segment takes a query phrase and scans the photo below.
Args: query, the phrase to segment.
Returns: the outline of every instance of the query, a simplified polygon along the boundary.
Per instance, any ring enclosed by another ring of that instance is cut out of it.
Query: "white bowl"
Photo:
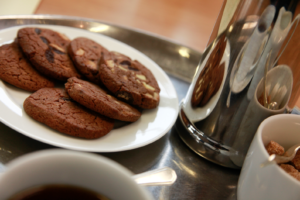
[[[64,184],[73,185],[89,189],[115,200],[122,199],[135,200],[153,200],[153,198],[149,195],[145,189],[135,183],[135,181],[130,177],[134,174],[117,163],[102,156],[89,153],[76,152],[65,150],[45,150],[38,152],[32,153],[21,157],[13,161],[7,165],[7,169],[0,177],[0,199],[7,199],[14,194],[27,188],[48,184]]]
[[[238,183],[237,196],[238,200],[246,200],[261,199],[265,200],[272,199],[272,200],[279,199],[300,200],[300,182],[287,173],[276,164],[272,164],[263,168],[259,165],[268,159],[269,155],[264,147],[272,140],[283,146],[286,150],[293,145],[300,143],[300,116],[291,114],[280,114],[268,118],[261,123],[251,144],[242,168]]]

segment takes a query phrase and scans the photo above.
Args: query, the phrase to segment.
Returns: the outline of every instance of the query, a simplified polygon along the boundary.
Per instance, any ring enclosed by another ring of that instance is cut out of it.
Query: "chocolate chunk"
[[[48,40],[44,37],[40,36],[40,38],[44,43],[48,45],[49,44]]]
[[[51,46],[51,48],[55,53],[60,54],[65,54],[65,53],[55,48],[52,48]]]
[[[54,55],[50,48],[46,50],[45,53],[46,58],[50,63],[54,63]]]
[[[119,63],[122,65],[132,66],[131,65],[131,63],[127,60],[125,60]]]
[[[35,32],[39,35],[41,32],[41,30],[37,28],[35,28]]]
[[[131,94],[125,91],[120,91],[116,93],[116,96],[119,98],[126,100],[128,102],[132,102],[133,100],[133,98]]]
[[[128,69],[134,71],[140,71],[137,69],[129,66]]]
[[[140,71],[136,68],[135,68],[132,66],[130,61],[126,60],[125,60],[121,62],[120,61],[120,65],[127,66],[129,70],[136,71]]]

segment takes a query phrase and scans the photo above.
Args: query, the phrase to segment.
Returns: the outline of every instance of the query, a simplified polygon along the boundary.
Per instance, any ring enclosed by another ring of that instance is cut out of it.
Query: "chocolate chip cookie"
[[[99,44],[92,40],[83,37],[79,37],[71,41],[68,52],[74,63],[79,72],[85,76],[86,77],[92,82],[97,84],[101,84],[101,80],[99,74],[99,64],[101,57],[108,53],[108,50]]]
[[[65,81],[71,77],[76,77],[80,78],[81,76],[77,71],[68,55],[67,50],[70,40],[64,35],[49,29],[35,28],[23,28],[19,30],[17,35],[18,37],[19,44],[25,54],[38,71],[47,76],[58,80]]]
[[[43,88],[34,93],[27,98],[24,102],[23,106],[26,113],[34,119],[52,128],[61,132],[72,136],[84,138],[89,139],[93,139],[101,137],[107,134],[112,129],[114,124],[113,120],[100,115],[89,110],[83,107],[72,101],[64,89],[52,88]]]
[[[108,94],[108,92],[96,85],[86,81],[74,77],[69,79],[65,86],[67,92],[71,98],[80,104],[84,106],[105,116],[122,121],[133,122],[140,118],[141,114],[137,109],[123,102]]]
[[[133,61],[128,57],[122,54],[115,52],[111,52],[106,56],[102,57],[100,64],[100,74],[101,80],[106,87],[117,97],[129,103],[130,104],[135,105],[141,108],[149,109],[157,107],[159,103],[159,95],[160,89],[157,82],[155,78],[149,69],[136,60]]]
[[[13,43],[4,45],[0,47],[0,78],[5,81],[19,88],[32,92],[45,87],[54,87],[54,82],[44,77],[36,71],[25,57],[19,48],[17,41],[16,39]]]

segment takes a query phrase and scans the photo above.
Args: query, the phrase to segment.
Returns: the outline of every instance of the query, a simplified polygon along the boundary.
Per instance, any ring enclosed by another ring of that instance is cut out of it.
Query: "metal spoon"
[[[275,154],[270,155],[267,161],[263,162],[261,165],[261,167],[264,167],[270,164],[274,164],[272,163],[278,164],[290,162],[295,156],[298,150],[299,148],[300,150],[300,144],[297,144],[289,148],[286,152],[284,156],[280,156]]]
[[[267,81],[267,76],[268,68],[270,64],[270,61],[272,50],[271,50],[268,55],[267,57],[267,61],[265,67],[264,76],[264,80],[263,84],[264,82],[263,91],[263,101],[264,105],[263,106],[267,108],[268,108],[268,104],[269,104],[268,100],[268,96],[266,88],[267,86],[266,87],[267,83],[266,85]]]
[[[144,185],[152,186],[163,185],[170,185],[174,183],[176,181],[177,177],[176,172],[172,169],[168,167],[158,169],[149,171],[139,174],[132,176],[132,177],[136,182],[137,184]]]
[[[268,109],[273,110],[277,110],[278,109],[278,105],[277,102],[270,102],[272,103],[268,104]]]

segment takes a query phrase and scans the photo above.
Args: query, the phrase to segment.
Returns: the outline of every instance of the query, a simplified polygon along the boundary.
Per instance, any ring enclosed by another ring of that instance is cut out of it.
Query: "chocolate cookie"
[[[91,81],[98,84],[101,84],[101,80],[99,74],[99,64],[101,57],[108,53],[108,52],[109,51],[99,44],[89,39],[81,37],[80,37],[71,41],[70,45],[69,46],[69,54],[79,72],[89,79]]]
[[[80,104],[84,106],[105,116],[123,121],[134,122],[140,118],[141,114],[138,110],[108,94],[105,90],[96,85],[86,81],[81,80],[75,77],[68,79],[68,81],[65,85],[67,92],[71,98]]]
[[[20,49],[16,40],[13,43],[4,45],[0,47],[0,78],[5,81],[19,88],[32,92],[45,87],[54,87],[54,83],[41,75],[33,68],[29,62],[24,56]]]
[[[115,52],[111,52],[106,56],[101,59],[100,72],[101,70],[100,76],[103,83],[114,95],[123,100],[133,105],[135,105],[141,108],[149,109],[157,107],[159,103],[159,95],[160,89],[157,83],[155,78],[149,69],[148,69],[136,60],[133,61],[128,57],[122,54]]]
[[[75,102],[73,102],[65,91],[66,90],[55,88],[44,88],[39,90],[31,95],[25,100],[23,104],[25,112],[34,119],[49,126],[50,127],[63,133],[77,137],[85,138],[89,139],[93,139],[101,137],[107,134],[112,129],[114,124],[113,120],[97,114],[79,105]]]
[[[66,36],[54,31],[49,29],[33,28],[23,28],[18,31],[18,38],[19,44],[31,63],[34,65],[37,70],[43,74],[52,78],[64,81],[71,77],[76,77],[80,78],[81,76],[77,71],[68,55],[67,50],[67,46],[69,45],[70,41]]]

